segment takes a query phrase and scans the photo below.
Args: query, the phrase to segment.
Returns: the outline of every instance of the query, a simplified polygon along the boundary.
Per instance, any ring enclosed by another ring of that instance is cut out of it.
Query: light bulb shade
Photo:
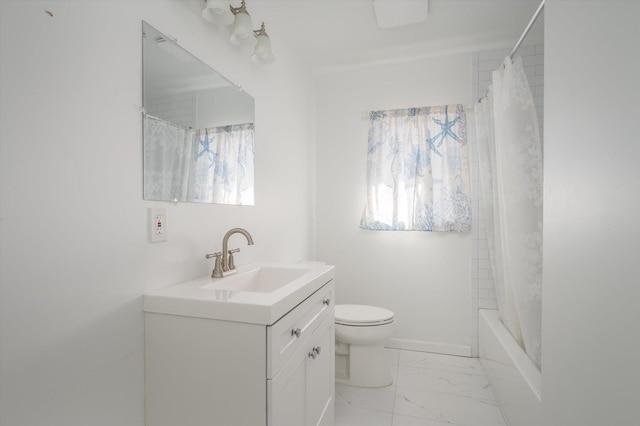
[[[252,20],[249,14],[245,11],[241,11],[236,14],[232,34],[230,38],[231,43],[238,46],[254,46],[257,42],[256,37],[254,36]]]
[[[234,23],[234,15],[231,10],[229,0],[206,0],[205,7],[202,13],[203,18],[208,21],[214,23],[218,25],[228,25]]]
[[[272,52],[270,39],[267,34],[262,34],[257,37],[257,43],[255,47],[254,52],[252,59],[255,63],[265,64],[269,64],[275,62],[275,57]]]

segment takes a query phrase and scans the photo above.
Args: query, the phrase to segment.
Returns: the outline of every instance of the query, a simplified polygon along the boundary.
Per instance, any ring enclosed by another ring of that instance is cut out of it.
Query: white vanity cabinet
[[[273,426],[334,425],[334,282],[330,280],[272,324],[260,324],[151,312],[145,312],[145,390],[147,426]]]

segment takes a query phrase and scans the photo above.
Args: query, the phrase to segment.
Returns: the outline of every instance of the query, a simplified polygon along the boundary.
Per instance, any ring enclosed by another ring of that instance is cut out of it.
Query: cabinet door
[[[335,391],[334,370],[335,343],[334,338],[334,318],[331,314],[314,333],[308,343],[297,351],[274,378],[267,381],[268,405],[268,426],[333,426],[335,421],[334,408],[334,395]]]
[[[299,350],[289,361],[273,379],[267,380],[267,422],[268,426],[300,426],[306,424],[307,413],[306,406],[307,396],[306,392],[307,386],[307,382],[306,369],[307,365],[306,352]]]
[[[333,426],[335,421],[334,406],[335,382],[334,378],[335,372],[335,353],[334,322],[332,314],[317,331],[314,340],[314,344],[307,358],[307,425],[320,426]],[[309,355],[315,352],[315,358]]]

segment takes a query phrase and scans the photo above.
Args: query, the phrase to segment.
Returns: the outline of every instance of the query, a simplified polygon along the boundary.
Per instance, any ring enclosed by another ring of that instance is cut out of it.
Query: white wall
[[[471,239],[469,233],[381,232],[360,230],[359,225],[364,199],[368,121],[363,115],[364,111],[469,102],[471,94],[471,54],[422,59],[404,63],[375,65],[323,74],[318,77],[318,132],[316,153],[317,159],[317,256],[337,266],[336,291],[337,303],[356,303],[376,305],[394,310],[399,329],[393,346],[450,352],[469,355],[471,342],[471,256]]]
[[[636,425],[640,416],[640,268],[640,227],[638,219],[640,208],[640,79],[640,26],[640,1],[548,1],[545,10],[545,197],[544,259],[542,396],[546,426],[565,426]]]
[[[311,159],[310,138],[313,96],[308,70],[297,68],[295,60],[279,49],[277,62],[268,68],[252,65],[248,52],[237,52],[217,29],[210,27],[201,19],[202,0],[61,1],[0,1],[1,166],[0,307],[1,393],[0,424],[8,426],[143,425],[143,292],[209,273],[213,265],[203,254],[220,249],[223,233],[238,225],[251,231],[256,244],[248,248],[240,236],[230,240],[241,248],[237,264],[258,260],[295,261],[311,257]],[[141,23],[143,19],[179,42],[256,97],[256,207],[155,203],[142,201],[141,80]],[[168,208],[168,242],[152,244],[147,241],[147,207],[159,205]]]

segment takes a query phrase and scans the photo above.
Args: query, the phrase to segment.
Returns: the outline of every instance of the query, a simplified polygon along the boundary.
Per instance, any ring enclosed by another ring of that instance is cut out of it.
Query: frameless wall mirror
[[[214,203],[245,205],[254,205],[254,101],[252,97],[147,23],[142,22],[143,59],[144,181],[144,200]]]

